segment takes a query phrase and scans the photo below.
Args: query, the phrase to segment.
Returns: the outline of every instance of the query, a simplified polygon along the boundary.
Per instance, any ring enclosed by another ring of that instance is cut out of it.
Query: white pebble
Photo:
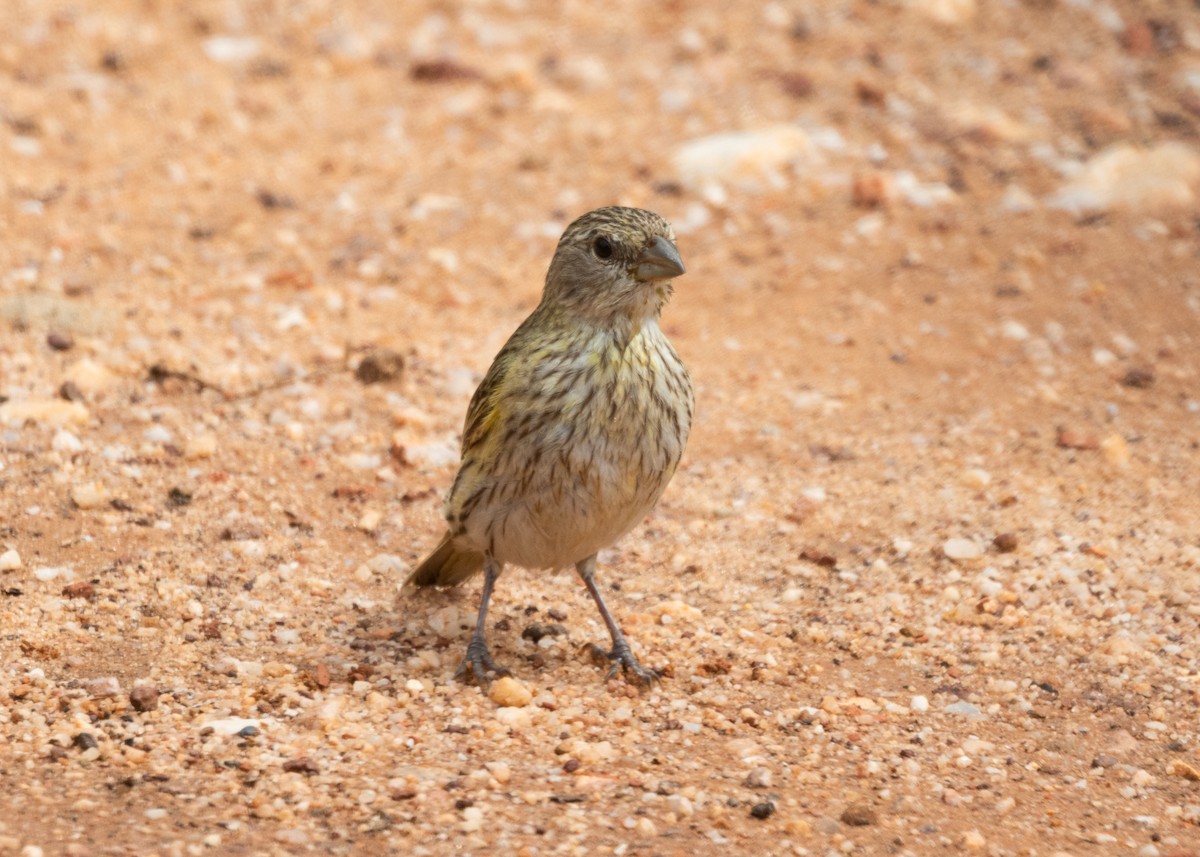
[[[74,571],[66,567],[43,567],[36,569],[33,573],[35,578],[40,581],[45,582],[51,581],[59,578],[68,579],[72,579],[75,575]]]
[[[65,429],[60,429],[55,435],[52,441],[52,448],[56,451],[70,453],[76,453],[82,451],[83,445],[79,438],[69,431]]]
[[[15,549],[10,549],[0,554],[0,571],[11,571],[21,568],[22,562],[20,555]]]
[[[145,810],[145,817],[151,820],[158,820],[166,817],[168,814],[167,810],[162,808],[152,808]]]
[[[143,438],[150,443],[165,444],[171,442],[173,436],[169,429],[162,425],[156,424],[146,429],[143,433]]]
[[[950,538],[943,545],[943,552],[947,558],[954,560],[970,560],[979,558],[984,552],[976,541],[966,538]]]
[[[910,707],[914,712],[923,713],[928,711],[929,707],[929,702],[926,696],[922,695],[913,696],[910,702]]]
[[[83,688],[94,697],[102,698],[107,697],[114,697],[120,694],[121,690],[120,684],[117,678],[113,677],[104,677],[87,680],[82,683]]]
[[[463,810],[463,820],[461,826],[462,832],[477,832],[482,828],[483,820],[483,812],[478,806],[471,806]]]

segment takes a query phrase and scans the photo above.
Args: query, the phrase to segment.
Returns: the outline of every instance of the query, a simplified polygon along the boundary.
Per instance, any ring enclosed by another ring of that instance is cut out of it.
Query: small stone
[[[1099,440],[1094,435],[1083,433],[1068,427],[1059,427],[1056,436],[1056,443],[1058,447],[1066,449],[1085,450],[1095,450],[1099,448]]]
[[[1195,203],[1195,188],[1200,179],[1200,153],[1193,146],[1180,142],[1166,142],[1150,148],[1142,148],[1123,143],[1112,146],[1090,158],[1079,172],[1057,193],[1048,201],[1051,207],[1062,209],[1076,216],[1117,208],[1138,212],[1152,213],[1174,208],[1185,208]]]
[[[14,549],[9,549],[0,554],[0,571],[12,571],[22,568],[22,561],[18,552]]]
[[[1131,455],[1128,443],[1120,434],[1114,433],[1103,440],[1100,444],[1100,448],[1107,462],[1114,467],[1123,468],[1129,466]]]
[[[915,695],[910,701],[910,707],[914,712],[921,713],[927,712],[929,709],[929,702],[927,697],[923,695]]]
[[[986,846],[986,838],[977,830],[970,830],[963,835],[962,844],[966,849],[974,851],[983,850]]]
[[[302,848],[308,846],[310,839],[308,833],[301,829],[297,828],[286,828],[278,830],[274,834],[274,839],[278,842],[284,845]]]
[[[145,810],[144,814],[148,820],[159,820],[166,817],[168,814],[167,810],[162,808],[152,808]]]
[[[55,399],[50,400],[36,400],[10,401],[0,404],[0,423],[9,423],[19,425],[27,421],[52,425],[85,425],[90,419],[90,411],[81,403]]]
[[[157,708],[158,704],[159,693],[157,689],[150,685],[139,685],[130,692],[130,703],[136,711],[143,712],[151,711]]]
[[[829,816],[825,816],[818,819],[814,826],[817,832],[824,835],[831,836],[840,832],[841,826],[837,819]]]
[[[986,470],[979,468],[971,468],[963,472],[962,477],[963,484],[969,487],[977,489],[981,489],[989,485],[992,479],[991,474]]]
[[[258,56],[262,47],[260,41],[252,36],[232,36],[222,35],[208,38],[202,44],[202,49],[205,55],[212,61],[224,64],[239,64],[244,63]]]
[[[297,758],[289,760],[284,762],[282,767],[285,772],[294,773],[301,773],[307,775],[319,774],[320,770],[317,764],[307,756]]]
[[[773,177],[790,171],[791,164],[816,156],[816,147],[805,131],[795,126],[783,125],[775,127],[733,132],[721,132],[686,142],[675,151],[673,159],[676,174],[684,185],[712,194],[711,186],[730,183],[749,191],[763,190],[771,186]]]
[[[980,720],[985,718],[979,707],[962,699],[948,705],[943,709],[946,713],[960,715],[972,720]]]
[[[1181,777],[1192,782],[1200,782],[1200,770],[1181,760],[1173,760],[1168,768],[1171,775]]]
[[[756,819],[763,820],[768,818],[773,815],[776,809],[774,802],[770,801],[765,801],[754,804],[750,810],[750,815]]]
[[[62,398],[72,401],[82,401],[84,394],[93,394],[101,392],[112,386],[117,379],[113,372],[105,366],[89,358],[85,357],[74,362],[64,370],[65,386],[70,385],[78,395],[63,395],[60,389]]]
[[[477,806],[472,805],[462,809],[462,822],[460,826],[461,830],[468,833],[479,831],[483,825],[483,810]]]
[[[1128,370],[1121,380],[1122,385],[1133,388],[1146,389],[1153,386],[1155,379],[1155,372],[1151,369],[1140,367],[1133,367]]]
[[[62,590],[62,595],[67,598],[77,599],[94,600],[96,592],[95,587],[91,582],[85,581],[82,581],[66,585]]]
[[[944,25],[953,25],[962,24],[971,19],[976,13],[976,0],[909,0],[908,7],[914,11],[924,15],[935,22]]]
[[[113,677],[102,677],[87,680],[82,683],[83,688],[91,695],[98,698],[105,698],[118,696],[120,693],[120,684],[117,678]]]
[[[236,735],[249,726],[260,727],[261,720],[231,717],[208,721],[199,728],[203,730],[210,730],[217,735],[228,736]],[[334,699],[340,699],[344,705],[344,697],[338,697]]]
[[[65,429],[59,429],[52,440],[51,446],[55,451],[62,452],[69,454],[74,454],[83,451],[83,445],[77,436]]]
[[[89,510],[99,508],[108,504],[109,496],[104,486],[98,483],[88,483],[74,486],[71,491],[71,499],[75,506],[82,510]]]
[[[852,826],[866,826],[878,824],[878,817],[876,811],[870,805],[863,803],[858,803],[850,806],[843,812],[840,818],[843,823]]]
[[[983,555],[982,548],[974,540],[966,538],[952,538],[945,541],[943,545],[943,553],[949,559],[957,561],[963,561],[977,559]]]
[[[405,361],[403,355],[388,349],[377,349],[365,355],[356,370],[356,377],[362,384],[372,384],[395,380],[400,377],[404,369]]]
[[[190,460],[206,459],[214,455],[218,448],[217,437],[212,434],[202,434],[190,438],[186,441],[184,449],[184,458]]]
[[[527,639],[537,643],[545,637],[554,637],[568,634],[567,628],[561,624],[555,623],[533,623],[525,628],[522,632],[522,639]]]
[[[771,787],[773,780],[771,771],[763,767],[757,767],[750,771],[745,780],[745,785],[750,788],[767,788]]]
[[[75,735],[72,740],[72,744],[77,748],[81,750],[90,750],[98,747],[98,743],[95,737],[91,733],[82,732]]]
[[[996,535],[993,540],[993,545],[1000,553],[1013,553],[1017,548],[1019,543],[1018,538],[1014,533],[1007,532]]]
[[[508,783],[511,778],[511,768],[508,763],[501,761],[485,763],[485,767],[495,780],[502,785]]]
[[[520,708],[528,704],[532,698],[532,693],[520,682],[510,676],[504,676],[491,684],[488,692],[489,698],[499,706],[506,707]]]
[[[363,513],[358,522],[357,526],[359,530],[368,533],[374,533],[378,528],[382,520],[383,516],[382,512],[377,509],[368,509]],[[368,576],[370,571],[368,567]]]
[[[667,799],[666,803],[668,810],[680,818],[686,818],[692,816],[695,810],[692,801],[685,796],[678,794],[671,794]]]
[[[70,334],[56,331],[48,334],[46,338],[47,345],[52,349],[56,351],[66,351],[71,349],[74,345],[74,341]]]
[[[1091,763],[1091,767],[1096,768],[1109,768],[1113,767],[1118,763],[1118,759],[1114,756],[1107,754],[1102,754],[1095,757]]]
[[[41,847],[34,845],[26,845],[21,850],[20,857],[44,857],[44,851]]]

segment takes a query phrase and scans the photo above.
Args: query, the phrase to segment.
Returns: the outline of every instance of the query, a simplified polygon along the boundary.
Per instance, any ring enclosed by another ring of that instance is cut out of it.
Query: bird
[[[512,672],[494,662],[485,637],[487,611],[497,579],[508,564],[531,569],[561,569],[573,565],[599,610],[612,642],[609,650],[590,644],[592,655],[634,684],[646,688],[661,680],[661,671],[641,665],[601,595],[596,580],[598,552],[612,545],[643,520],[658,501],[679,465],[693,421],[695,398],[690,374],[658,323],[673,290],[673,280],[686,272],[671,225],[655,212],[613,205],[582,214],[564,230],[549,265],[540,302],[499,351],[468,405],[462,436],[460,465],[442,508],[448,527],[440,543],[412,572],[403,587],[454,587],[482,571],[483,585],[475,628],[454,678],[470,677],[481,687]]]

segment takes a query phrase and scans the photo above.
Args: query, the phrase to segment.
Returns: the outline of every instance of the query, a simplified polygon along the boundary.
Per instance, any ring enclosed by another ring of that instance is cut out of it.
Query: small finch
[[[548,269],[541,302],[501,349],[470,402],[463,431],[461,465],[442,510],[450,527],[438,547],[413,572],[405,585],[454,587],[482,569],[484,580],[476,627],[455,677],[471,674],[479,684],[509,671],[493,662],[485,638],[486,613],[496,580],[507,563],[533,569],[557,569],[573,564],[596,603],[612,639],[612,649],[591,648],[611,662],[610,677],[620,667],[630,679],[645,686],[659,679],[659,672],[641,666],[603,600],[595,580],[597,553],[627,534],[655,505],[678,466],[691,425],[695,400],[689,374],[657,322],[672,292],[672,279],[685,271],[670,225],[655,213],[627,207],[606,207],[581,216],[564,231]]]

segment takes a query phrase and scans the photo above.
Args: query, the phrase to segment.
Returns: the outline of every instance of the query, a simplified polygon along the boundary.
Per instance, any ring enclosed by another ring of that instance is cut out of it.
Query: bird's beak
[[[640,281],[653,281],[669,279],[684,274],[686,270],[677,248],[668,240],[661,236],[657,236],[639,255],[633,268],[634,276]]]

